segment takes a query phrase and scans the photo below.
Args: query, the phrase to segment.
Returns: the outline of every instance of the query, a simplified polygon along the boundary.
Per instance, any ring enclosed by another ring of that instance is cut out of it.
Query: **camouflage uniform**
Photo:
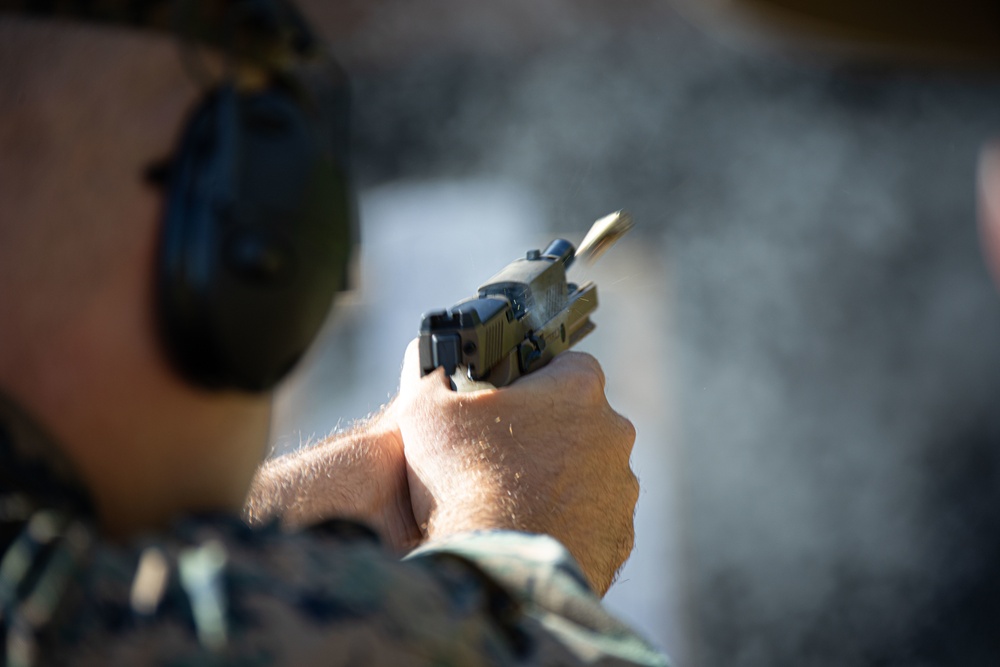
[[[194,516],[179,520],[170,530],[123,546],[104,540],[95,529],[88,500],[65,463],[41,437],[29,437],[26,424],[0,408],[0,527],[5,549],[0,566],[0,606],[6,642],[0,656],[7,665],[139,665],[170,667],[189,665],[477,665],[666,664],[665,658],[607,613],[564,548],[551,538],[504,532],[468,534],[419,548],[401,561],[382,549],[372,531],[354,522],[333,520],[306,531],[288,533],[275,524],[252,529],[234,515]]]

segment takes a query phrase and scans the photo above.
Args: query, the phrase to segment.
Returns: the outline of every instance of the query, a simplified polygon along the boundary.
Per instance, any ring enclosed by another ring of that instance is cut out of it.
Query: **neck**
[[[0,494],[16,496],[26,500],[28,505],[33,507],[52,506],[69,510],[77,513],[90,514],[94,510],[91,498],[84,488],[80,476],[71,462],[38,423],[10,398],[0,393]]]

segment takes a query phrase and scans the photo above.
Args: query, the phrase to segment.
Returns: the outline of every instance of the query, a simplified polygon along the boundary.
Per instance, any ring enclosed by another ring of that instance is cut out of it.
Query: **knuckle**
[[[626,465],[620,468],[619,476],[615,488],[615,496],[619,499],[620,507],[623,512],[628,512],[631,517],[639,498],[640,492],[640,483],[630,466]]]
[[[635,443],[636,434],[635,426],[629,418],[613,409],[609,408],[620,438],[623,442],[627,444],[630,450]]]
[[[637,436],[637,432],[633,423],[627,418],[609,407],[606,419],[609,425],[609,430],[620,451],[626,455],[630,454],[634,446]]]
[[[627,418],[617,413],[623,433],[623,437],[627,443],[628,450],[630,451],[634,445],[637,437],[637,432],[633,423]]]
[[[638,478],[630,468],[629,473],[628,493],[631,505],[634,508],[639,499],[641,491],[641,486]]]
[[[595,384],[603,391],[605,380],[605,376],[600,364],[594,356],[582,352],[568,351],[556,358],[561,359],[563,367],[572,375],[573,379],[581,383],[590,384]]]

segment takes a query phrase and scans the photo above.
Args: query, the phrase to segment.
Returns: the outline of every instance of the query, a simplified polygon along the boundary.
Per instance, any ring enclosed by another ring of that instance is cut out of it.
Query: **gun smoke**
[[[664,469],[644,484],[675,485],[681,502],[683,606],[689,645],[684,665],[713,666],[983,665],[1000,650],[991,628],[998,606],[1000,539],[1000,304],[979,255],[975,226],[974,171],[978,147],[999,128],[1000,80],[947,78],[943,75],[849,69],[830,63],[801,63],[727,50],[659,9],[646,20],[595,21],[598,9],[577,12],[561,2],[559,39],[477,53],[469,36],[489,23],[468,6],[459,46],[377,68],[364,67],[364,54],[377,50],[362,34],[354,38],[359,179],[367,188],[401,178],[473,176],[511,182],[538,195],[554,231],[580,228],[609,211],[628,207],[639,224],[634,232],[670,266],[673,329],[662,334],[673,353],[681,436],[679,469]],[[627,322],[601,328],[629,346]],[[640,436],[637,447],[663,447]]]

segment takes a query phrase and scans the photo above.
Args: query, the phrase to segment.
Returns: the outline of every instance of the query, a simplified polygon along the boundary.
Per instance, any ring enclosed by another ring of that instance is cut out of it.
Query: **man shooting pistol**
[[[666,658],[604,610],[600,599],[631,550],[638,484],[628,464],[635,429],[606,402],[601,368],[592,356],[569,352],[506,389],[459,396],[440,372],[421,377],[414,344],[404,362],[399,397],[367,421],[305,449],[265,463],[274,390],[308,348],[343,282],[353,229],[347,153],[346,84],[321,35],[310,19],[340,4],[275,0],[131,0],[43,2],[0,0],[0,473],[0,663],[8,665],[664,665]],[[579,391],[553,391],[571,382]]]

